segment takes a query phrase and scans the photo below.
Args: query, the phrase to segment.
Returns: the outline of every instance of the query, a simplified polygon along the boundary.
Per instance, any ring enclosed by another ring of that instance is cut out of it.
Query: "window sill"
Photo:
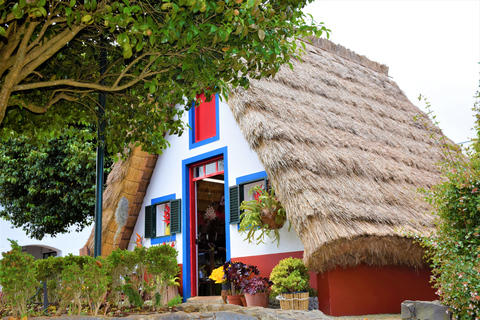
[[[153,245],[165,243],[176,241],[176,234],[171,234],[173,235],[161,236],[153,238],[151,238],[151,245]]]

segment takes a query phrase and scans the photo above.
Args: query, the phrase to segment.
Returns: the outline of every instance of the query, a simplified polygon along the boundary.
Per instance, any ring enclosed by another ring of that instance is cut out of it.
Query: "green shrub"
[[[182,303],[183,301],[181,296],[177,294],[176,296],[167,303],[167,306],[170,308],[172,308]]]
[[[110,285],[110,292],[109,299],[112,304],[118,306],[122,303],[122,292],[124,291],[125,279],[128,278],[130,279],[131,275],[135,272],[136,267],[139,262],[139,255],[136,253],[139,251],[131,251],[118,249],[111,252],[107,259],[109,274],[111,280]]]
[[[287,292],[295,292],[308,291],[309,287],[310,274],[309,274],[308,270],[301,259],[296,259],[290,257],[282,260],[274,267],[270,275],[270,279],[273,283],[272,289],[272,293],[276,295]]]
[[[91,259],[85,263],[83,267],[83,271],[84,283],[82,287],[84,295],[89,303],[90,305],[90,310],[92,315],[96,316],[101,306],[104,302],[106,298],[109,282],[110,284],[110,279],[108,275],[108,268],[105,261],[102,257],[98,257],[95,259]]]
[[[443,136],[435,139],[444,147],[445,155],[445,160],[439,164],[443,176],[443,180],[428,190],[422,190],[426,200],[433,206],[433,214],[435,218],[436,230],[431,236],[417,237],[427,249],[427,257],[431,259],[433,271],[432,280],[443,303],[450,307],[454,317],[458,319],[477,319],[480,315],[480,210],[480,114],[478,104],[473,109],[476,113],[476,123],[477,137],[467,151],[468,159],[457,146],[448,144]]]
[[[59,313],[68,308],[69,308],[69,313],[76,314],[80,315],[82,310],[82,288],[84,279],[82,270],[80,266],[74,262],[64,267],[61,274],[60,294],[61,296],[60,303],[60,307],[57,313]]]
[[[60,291],[61,273],[63,269],[63,257],[50,257],[46,259],[40,259],[35,261],[36,277],[37,281],[47,283],[47,294],[48,302],[51,303],[58,304],[60,300]]]
[[[47,282],[49,302],[58,303],[57,315],[67,310],[69,314],[81,314],[85,302],[89,305],[91,314],[96,315],[104,302],[108,299],[116,306],[120,308],[122,292],[126,297],[124,304],[128,306],[132,304],[136,307],[144,307],[143,297],[151,297],[155,306],[161,306],[162,302],[161,297],[166,297],[167,287],[174,284],[179,272],[176,250],[168,245],[155,246],[148,248],[137,248],[133,251],[121,250],[114,251],[105,259],[86,256],[79,256],[51,257],[47,259],[34,261],[32,256],[21,253],[21,247],[12,242],[12,250],[8,253],[3,253],[4,259],[0,261],[0,284],[4,286],[5,295],[2,299],[1,303],[8,299],[7,303],[16,307],[19,315],[25,315],[27,299],[32,297],[36,290],[40,285],[40,281]],[[167,305],[167,300],[162,303]]]
[[[151,296],[154,297],[154,306],[159,307],[162,300],[158,297],[166,296],[168,287],[179,272],[178,262],[176,257],[178,253],[175,249],[168,245],[159,245],[157,246],[153,246],[148,249],[146,253],[146,260],[147,272],[149,275],[148,284],[146,287]]]
[[[4,298],[12,307],[13,315],[22,318],[27,315],[27,302],[34,294],[39,285],[35,278],[34,258],[29,254],[22,252],[22,249],[17,242],[9,239],[12,249],[6,253],[2,253],[3,258],[0,262],[0,284],[3,288]]]

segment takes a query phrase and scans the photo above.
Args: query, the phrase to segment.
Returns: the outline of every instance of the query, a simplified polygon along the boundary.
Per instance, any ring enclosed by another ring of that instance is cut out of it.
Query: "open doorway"
[[[197,296],[209,296],[220,295],[221,291],[221,286],[208,278],[214,269],[224,264],[226,260],[225,212],[225,194],[223,164],[223,159],[215,159],[202,164],[199,164],[193,167],[193,184],[195,192],[194,203],[190,208],[195,208],[196,225],[195,226],[196,233],[195,246],[191,247],[196,249],[196,254]]]

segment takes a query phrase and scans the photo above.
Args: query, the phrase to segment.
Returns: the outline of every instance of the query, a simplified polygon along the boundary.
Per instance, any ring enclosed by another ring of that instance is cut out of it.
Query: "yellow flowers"
[[[220,284],[224,282],[223,278],[224,274],[223,270],[223,266],[220,266],[212,271],[211,275],[208,277],[213,280],[214,280],[216,284]]]

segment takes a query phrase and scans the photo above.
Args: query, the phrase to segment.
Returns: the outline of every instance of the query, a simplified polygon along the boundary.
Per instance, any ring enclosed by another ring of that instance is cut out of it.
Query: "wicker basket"
[[[308,310],[309,304],[309,292],[299,292],[297,293],[283,293],[278,297],[277,297],[280,301],[280,305],[281,309],[286,310]]]

